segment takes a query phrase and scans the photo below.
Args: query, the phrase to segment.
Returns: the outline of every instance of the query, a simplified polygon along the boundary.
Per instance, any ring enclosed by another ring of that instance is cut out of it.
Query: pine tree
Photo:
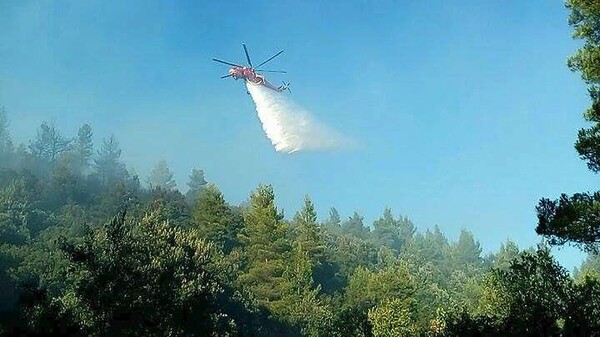
[[[215,185],[209,185],[199,197],[196,202],[193,213],[193,225],[197,232],[203,237],[213,242],[218,246],[222,248],[225,253],[229,253],[238,243],[237,235],[240,229],[241,223],[237,222],[231,209],[224,199],[223,195]]]
[[[354,212],[352,217],[351,217],[342,224],[342,228],[344,233],[348,234],[353,235],[359,238],[366,238],[366,234],[369,233],[369,228],[365,227],[363,222],[364,218],[358,212]]]
[[[38,158],[54,163],[61,154],[70,149],[71,140],[63,137],[59,132],[54,125],[50,125],[44,122],[40,126],[37,132],[36,139],[30,143],[29,148],[32,154]]]
[[[6,113],[5,107],[4,106],[0,106],[0,153],[4,153],[7,152],[7,145],[10,141],[10,137],[8,129],[8,119]]]
[[[593,125],[589,128],[580,130],[575,147],[582,159],[586,161],[588,168],[595,173],[600,172],[600,23],[600,2],[589,0],[568,0],[566,5],[570,12],[569,23],[574,29],[573,34],[574,38],[583,40],[583,46],[568,59],[568,65],[572,71],[580,72],[583,79],[588,86],[588,90],[592,103],[584,114],[585,119]],[[592,193],[577,193],[571,196],[563,193],[557,201],[546,198],[540,200],[537,207],[538,222],[536,232],[548,238],[551,244],[561,245],[567,243],[578,245],[589,251],[598,251],[600,243],[600,191]]]
[[[339,233],[341,230],[341,219],[339,214],[336,208],[332,207],[329,211],[329,215],[327,219],[323,224],[323,228],[329,232],[332,233]]]
[[[285,291],[286,285],[284,274],[286,267],[286,260],[289,256],[291,249],[290,244],[286,238],[288,228],[283,221],[283,214],[276,208],[275,197],[272,186],[268,185],[260,185],[250,197],[250,201],[244,216],[244,226],[239,237],[244,247],[244,253],[248,263],[246,271],[239,277],[239,282],[247,289],[251,291],[259,303],[267,306],[281,299]]]
[[[120,161],[121,151],[119,144],[115,136],[111,135],[108,139],[104,139],[101,147],[95,160],[95,169],[102,181],[106,184],[111,185],[118,181],[123,181],[128,175],[125,165]]]
[[[8,120],[4,106],[0,106],[0,162],[4,164],[2,166],[7,167],[11,160],[12,155],[14,150],[8,128]]]
[[[458,242],[453,246],[452,252],[454,259],[458,266],[465,265],[475,266],[480,267],[482,262],[481,254],[482,250],[480,244],[476,241],[471,232],[470,232],[462,228],[459,238]]]
[[[88,170],[93,153],[93,142],[92,137],[93,135],[91,126],[88,124],[84,124],[78,129],[78,133],[74,145],[75,159],[80,173],[84,173]]]
[[[189,204],[193,204],[196,200],[201,194],[206,187],[207,183],[204,175],[204,171],[200,169],[193,169],[189,177],[189,180],[187,184],[189,188],[188,192],[186,194],[186,199]]]
[[[317,215],[312,202],[308,196],[305,196],[303,207],[295,216],[293,221],[294,227],[297,232],[297,237],[295,243],[301,251],[306,252],[313,266],[321,263],[322,261],[324,249],[324,245],[321,232],[317,224]]]
[[[384,246],[392,249],[397,252],[399,252],[402,246],[402,243],[399,234],[399,224],[394,217],[390,208],[385,208],[384,212],[381,218],[377,219],[373,224],[374,229],[372,234],[377,243]]]
[[[491,256],[492,266],[496,269],[502,270],[506,270],[510,267],[510,263],[519,255],[520,251],[516,243],[510,240],[505,241],[507,242],[501,244],[500,249],[496,253]]]
[[[164,159],[160,160],[151,172],[147,180],[151,188],[160,188],[168,190],[174,190],[176,187],[176,183],[173,177],[173,174],[169,168],[167,163]]]

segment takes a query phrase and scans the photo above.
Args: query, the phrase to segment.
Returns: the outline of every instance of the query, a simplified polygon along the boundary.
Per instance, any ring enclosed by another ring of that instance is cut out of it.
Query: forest
[[[318,216],[310,196],[305,196],[297,214],[285,214],[277,203],[276,192],[270,184],[261,184],[249,193],[247,201],[239,205],[231,204],[200,167],[192,170],[183,193],[177,186],[167,162],[160,159],[148,177],[140,177],[128,169],[116,135],[106,135],[100,144],[94,144],[93,125],[82,124],[75,135],[65,135],[52,123],[40,121],[34,139],[15,145],[10,127],[10,107],[2,107],[0,114],[0,335],[141,336],[586,336],[600,336],[600,191],[550,196],[531,206],[539,221],[530,228],[541,236],[537,247],[519,247],[509,240],[502,243],[499,250],[485,255],[476,237],[464,229],[456,241],[449,240],[439,227],[420,229],[405,215],[399,215],[387,207],[373,223],[366,223],[361,213],[341,214],[333,207],[325,216]],[[588,89],[591,105],[583,114],[590,127],[579,130],[575,148],[592,173],[600,172],[600,3],[590,0],[568,0],[573,35],[584,43],[568,60],[569,69],[580,74]],[[589,255],[581,266],[569,272],[552,257],[551,246],[574,245]]]

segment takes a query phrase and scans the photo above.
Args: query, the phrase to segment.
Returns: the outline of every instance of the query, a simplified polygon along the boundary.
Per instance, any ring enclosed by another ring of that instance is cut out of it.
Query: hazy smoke
[[[263,86],[247,83],[247,88],[255,103],[259,118],[266,134],[278,152],[292,153],[298,151],[327,151],[340,149],[349,145],[348,140],[336,131],[316,121],[307,111],[290,100],[285,94],[276,92]]]

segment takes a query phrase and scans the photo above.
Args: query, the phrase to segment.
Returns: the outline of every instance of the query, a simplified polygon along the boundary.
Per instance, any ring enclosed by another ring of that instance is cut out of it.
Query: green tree
[[[398,298],[403,300],[412,298],[416,289],[416,282],[415,277],[411,274],[407,265],[403,261],[396,264],[377,271],[370,271],[363,267],[358,267],[351,277],[345,294],[347,305],[354,306],[362,306],[367,308],[371,308],[388,300]]]
[[[407,265],[401,262],[376,271],[370,271],[363,267],[358,267],[351,276],[345,294],[341,312],[352,313],[353,321],[345,323],[351,326],[350,331],[346,330],[347,335],[365,335],[369,336],[376,331],[372,330],[376,324],[381,334],[384,330],[386,325],[382,310],[389,310],[382,307],[388,306],[390,301],[398,301],[410,308],[410,317],[414,316],[414,297],[416,289],[415,277],[411,275]],[[394,324],[403,326],[404,322],[396,322]],[[382,306],[381,310],[377,310],[378,306]],[[414,325],[414,320],[408,325]]]
[[[341,219],[339,214],[336,208],[332,207],[329,211],[328,217],[323,223],[323,229],[331,233],[339,233],[341,230]]]
[[[282,292],[281,300],[270,303],[274,313],[281,316],[291,325],[298,328],[306,336],[327,336],[332,328],[333,320],[332,309],[327,302],[319,297],[320,285],[314,286],[313,277],[313,264],[309,256],[309,252],[302,249],[301,245],[295,245],[284,273],[284,282],[285,291]]]
[[[588,108],[584,115],[587,121],[593,123],[592,127],[588,129],[583,129],[579,131],[576,148],[582,158],[587,161],[588,166],[592,171],[596,172],[600,171],[600,124],[600,26],[598,23],[600,20],[600,5],[597,1],[585,0],[567,0],[567,7],[570,11],[569,24],[574,28],[573,35],[574,38],[583,40],[583,46],[569,58],[568,65],[572,71],[580,72],[583,79],[589,87],[588,89],[592,102],[592,106]]]
[[[369,319],[372,323],[373,327],[373,337],[386,337],[417,336],[419,329],[415,324],[415,321],[412,306],[410,300],[392,299],[386,301],[379,305],[369,310],[368,315]]]
[[[596,274],[600,276],[600,254],[596,253],[589,253],[587,257],[581,265],[574,273],[576,278],[578,278],[580,274],[584,276],[588,274]]]
[[[189,180],[187,184],[189,188],[186,194],[186,199],[188,203],[193,205],[196,200],[201,194],[207,185],[204,174],[204,171],[199,169],[193,169],[189,177]]]
[[[128,177],[128,173],[123,162],[121,160],[121,150],[118,142],[115,136],[112,135],[108,138],[104,139],[100,149],[97,154],[97,158],[95,160],[95,169],[102,182],[107,185],[112,185],[118,182],[122,182]]]
[[[563,330],[565,336],[600,336],[600,273],[596,271],[587,270],[579,275],[579,279],[572,287],[570,294],[570,298],[567,308],[567,318]]]
[[[76,166],[78,170],[77,172],[86,173],[90,166],[90,162],[92,158],[93,154],[93,141],[92,139],[93,135],[91,126],[88,124],[83,124],[78,130],[77,137],[75,138],[75,142],[73,148]]]
[[[367,235],[369,232],[369,228],[364,226],[364,217],[357,212],[354,212],[352,216],[347,220],[342,223],[342,230],[347,234],[353,235],[359,238],[366,239]]]
[[[244,214],[244,226],[241,231],[239,238],[244,247],[244,251],[247,261],[247,266],[238,280],[243,287],[251,292],[261,305],[271,308],[271,304],[280,300],[285,292],[286,282],[284,278],[284,273],[286,269],[286,259],[290,256],[291,246],[286,237],[289,228],[283,220],[284,216],[277,208],[275,201],[275,195],[271,185],[260,185],[252,194],[247,208]]]
[[[51,209],[57,209],[68,202],[83,203],[87,203],[90,197],[86,191],[85,182],[81,176],[82,172],[77,159],[74,163],[71,159],[75,159],[68,155],[63,155],[52,168],[44,193],[45,206]]]
[[[580,130],[575,147],[582,159],[586,161],[588,168],[595,173],[600,172],[600,23],[600,2],[589,0],[567,0],[566,5],[570,12],[569,23],[573,28],[573,37],[583,40],[583,46],[568,59],[568,65],[572,71],[579,72],[587,85],[592,104],[584,113],[585,119],[593,125],[589,128]],[[600,242],[600,192],[593,193],[578,193],[571,196],[562,194],[558,200],[541,199],[537,207],[538,221],[536,232],[550,239],[551,244],[573,243],[583,247],[587,250],[595,250]]]
[[[441,266],[447,262],[449,255],[450,245],[447,239],[436,224],[433,231],[429,229],[423,234],[420,233],[416,235],[404,253],[412,259],[422,262],[430,262],[437,266]]]
[[[158,187],[163,189],[172,190],[176,188],[176,183],[173,177],[173,174],[169,168],[167,163],[164,159],[159,161],[151,172],[147,180],[152,189]]]
[[[305,196],[302,209],[296,213],[292,223],[297,235],[294,245],[298,246],[299,250],[306,253],[313,267],[319,266],[323,262],[325,245],[324,244],[321,231],[317,224],[317,216],[314,205],[308,196]]]
[[[574,311],[569,309],[573,302],[572,281],[567,273],[553,258],[548,247],[539,247],[535,252],[524,251],[512,261],[508,270],[495,270],[481,300],[488,303],[482,303],[483,307],[479,314],[471,315],[465,311],[460,311],[447,318],[444,336],[477,336],[481,335],[500,336],[563,336],[563,326],[581,326],[582,320],[573,315]]]
[[[32,142],[31,142],[29,147],[32,154],[38,158],[51,162],[55,162],[59,157],[63,153],[70,149],[71,140],[64,138],[59,132],[54,125],[50,125],[44,122],[40,126],[37,132],[36,139]]]
[[[505,243],[502,243],[498,251],[498,252],[492,254],[488,259],[491,267],[501,270],[505,270],[509,268],[511,263],[518,255],[520,251],[516,243],[508,239]]]
[[[408,218],[402,217],[395,219],[390,208],[385,208],[382,216],[373,223],[374,230],[372,232],[373,237],[379,244],[394,250],[398,254],[411,240],[415,232],[414,224]]]
[[[373,237],[379,244],[392,249],[397,252],[399,252],[401,248],[402,244],[400,240],[399,234],[398,225],[394,217],[390,208],[385,208],[382,216],[378,219],[374,221],[373,225],[374,229],[372,232]]]
[[[62,243],[62,249],[70,260],[74,284],[60,300],[65,308],[65,314],[69,314],[87,334],[94,336],[116,335],[123,336],[158,335],[186,336],[191,333],[208,336],[227,335],[236,332],[236,322],[219,306],[218,297],[225,290],[212,266],[211,257],[211,245],[193,233],[156,221],[150,213],[138,225],[127,222],[122,212],[107,227],[91,233],[82,244]]]
[[[296,233],[293,245],[298,254],[305,255],[310,264],[310,268],[312,281],[320,290],[330,294],[339,289],[342,282],[338,274],[338,267],[335,263],[327,246],[325,240],[325,236],[322,230],[317,223],[317,216],[314,205],[308,196],[305,197],[302,209],[295,214],[292,225]]]
[[[0,163],[4,163],[3,167],[10,161],[13,151],[14,151],[13,146],[9,132],[8,128],[9,122],[8,124],[8,119],[5,108],[4,106],[0,106]]]
[[[332,242],[328,245],[327,254],[335,265],[339,268],[339,277],[343,278],[342,285],[359,266],[372,267],[377,264],[378,250],[376,246],[370,241],[364,240],[353,235],[342,234],[334,237]]]
[[[188,205],[185,201],[185,196],[175,189],[166,189],[159,187],[151,188],[149,204],[147,208],[149,212],[154,212],[158,219],[169,223],[170,225],[188,228],[190,224],[190,209]],[[131,204],[130,200],[127,204]]]
[[[196,201],[193,212],[193,228],[203,237],[213,242],[218,246],[222,248],[225,253],[229,253],[234,247],[238,245],[238,240],[237,236],[241,228],[242,224],[235,216],[232,210],[225,200],[220,190],[214,185],[208,185]]]
[[[454,259],[455,265],[459,268],[463,266],[476,267],[478,268],[482,266],[483,261],[481,255],[482,249],[478,241],[476,241],[471,232],[464,229],[462,229],[458,241],[451,249],[452,258]]]
[[[0,242],[14,244],[23,244],[29,239],[31,234],[26,221],[27,216],[30,211],[30,206],[31,202],[27,190],[26,182],[23,178],[15,180],[0,191]]]

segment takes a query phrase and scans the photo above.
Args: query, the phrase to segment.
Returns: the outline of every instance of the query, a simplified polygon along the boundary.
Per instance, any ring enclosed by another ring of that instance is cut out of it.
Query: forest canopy
[[[144,180],[127,170],[116,135],[109,135],[97,147],[92,143],[93,127],[84,123],[73,136],[62,135],[56,127],[43,121],[29,145],[13,145],[8,126],[9,115],[4,108],[0,114],[0,167],[0,248],[1,330],[4,334],[143,335],[257,336],[453,336],[483,335],[522,336],[534,331],[549,335],[599,331],[600,258],[592,254],[573,277],[554,260],[547,245],[520,250],[514,242],[506,241],[497,252],[484,255],[477,239],[464,229],[456,241],[450,241],[438,227],[419,231],[412,221],[388,208],[370,225],[358,211],[344,217],[334,208],[320,221],[311,198],[306,196],[298,212],[287,219],[277,204],[276,194],[271,185],[258,185],[244,205],[231,205],[216,185],[207,182],[203,169],[192,169],[185,194],[178,189],[168,164],[162,159]]]
[[[64,135],[56,125],[40,120],[34,137],[24,144],[14,144],[10,128],[10,107],[0,109],[0,335],[150,336],[600,336],[600,192],[586,192],[542,198],[536,207],[538,222],[534,229],[545,240],[537,246],[521,248],[508,239],[497,251],[486,254],[473,234],[464,228],[456,240],[449,240],[439,227],[421,229],[407,217],[387,208],[370,224],[361,213],[341,214],[334,207],[321,219],[310,196],[305,196],[298,212],[286,217],[277,202],[277,193],[269,183],[257,186],[242,205],[231,204],[200,166],[192,169],[187,184],[177,184],[167,162],[159,159],[148,177],[140,177],[127,168],[117,135],[108,135],[95,145],[93,124],[82,124],[74,135]],[[588,88],[591,105],[583,114],[589,126],[580,130],[574,147],[593,173],[600,171],[600,2],[593,0],[568,0],[573,36],[584,43],[567,61],[571,70],[580,73]],[[582,265],[570,274],[551,254],[551,245],[574,244],[590,254]]]

